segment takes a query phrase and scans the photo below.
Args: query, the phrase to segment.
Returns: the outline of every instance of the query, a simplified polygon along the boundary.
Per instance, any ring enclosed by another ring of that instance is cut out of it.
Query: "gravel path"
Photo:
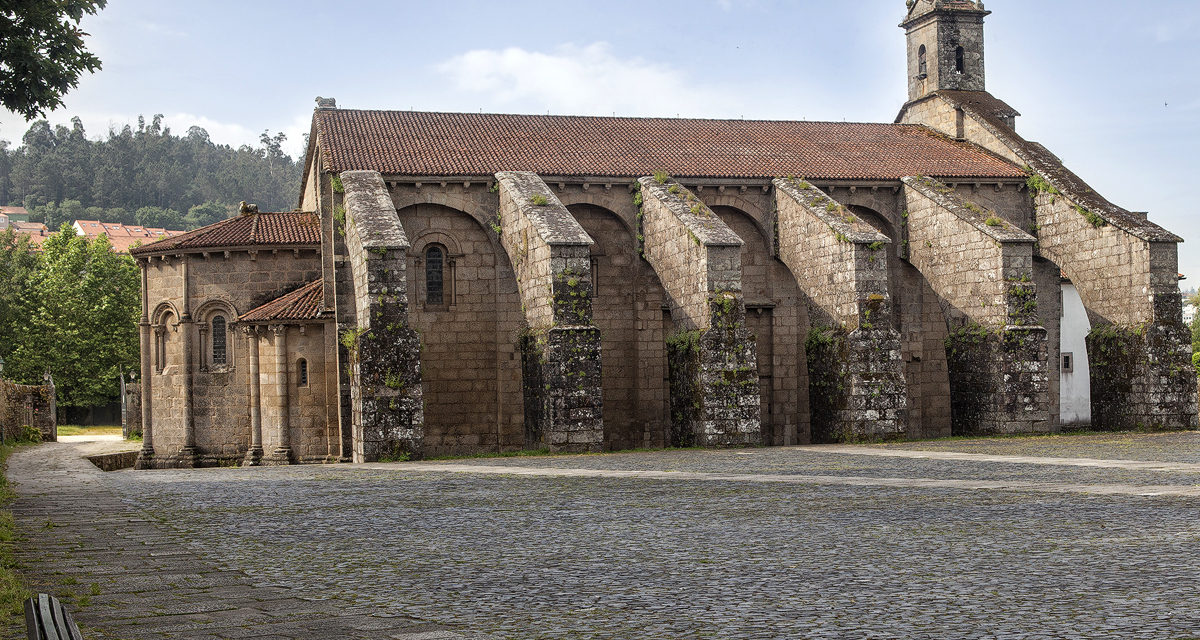
[[[1200,574],[1200,474],[1185,465],[1091,467],[994,459],[901,457],[805,448],[665,452],[387,464],[101,473],[77,466],[80,444],[59,444],[22,451],[11,461],[10,476],[23,483],[14,512],[33,549],[21,558],[28,574],[48,584],[76,579],[75,591],[96,582],[101,594],[77,609],[93,638],[371,637],[426,638],[1190,638],[1200,629],[1200,603],[1193,592]],[[1165,435],[1122,435],[1118,452],[1106,452],[1100,438],[1039,438],[923,443],[895,448],[1017,456],[1196,463],[1186,452],[1155,457],[1167,447]],[[153,585],[141,599],[136,619],[113,614],[131,602],[120,586],[144,580]],[[42,480],[56,466],[71,469],[71,482]],[[1200,444],[1195,434],[1168,434],[1181,447]],[[1139,495],[1147,487],[1162,487],[1175,495]],[[84,546],[65,559],[49,560],[77,543]]]

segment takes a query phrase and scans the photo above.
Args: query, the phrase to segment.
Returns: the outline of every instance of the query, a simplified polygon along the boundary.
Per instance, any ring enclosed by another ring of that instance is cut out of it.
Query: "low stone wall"
[[[888,248],[891,240],[858,218],[844,206],[802,179],[781,178],[774,180],[780,257],[787,265],[814,306],[810,311],[814,326],[807,339],[813,442],[838,442],[851,440],[900,438],[906,434],[908,401],[899,336],[892,323],[892,301],[888,286]]]
[[[368,171],[342,172],[341,179],[345,188],[345,239],[357,306],[357,326],[341,336],[350,353],[354,462],[376,461],[383,458],[420,457],[424,426],[424,414],[420,362],[420,336],[409,326],[406,269],[406,253],[410,245],[399,222],[389,194],[379,173]]]
[[[503,172],[496,174],[500,196],[499,226],[501,243],[512,261],[528,329],[520,340],[527,445],[545,445],[554,450],[600,450],[604,442],[600,332],[592,323],[592,280],[590,250],[593,241],[542,180],[535,174],[524,172]]]
[[[664,176],[641,178],[638,197],[640,230],[644,255],[660,277],[670,303],[671,318],[681,330],[667,340],[671,414],[671,445],[728,446],[753,445],[761,442],[760,394],[755,343],[745,324],[745,305],[741,287],[741,239],[688,189]]]
[[[57,441],[57,425],[55,411],[55,388],[50,385],[21,385],[0,379],[0,432],[5,440],[15,440],[25,436],[25,426],[36,428],[41,435],[42,441]]]

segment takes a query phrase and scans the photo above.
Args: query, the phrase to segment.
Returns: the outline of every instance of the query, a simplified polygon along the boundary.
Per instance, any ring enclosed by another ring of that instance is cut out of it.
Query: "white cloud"
[[[457,91],[482,97],[484,110],[511,110],[596,115],[672,116],[677,115],[738,115],[736,93],[715,90],[691,81],[681,72],[667,65],[651,63],[639,58],[618,58],[604,41],[584,46],[562,45],[547,53],[511,47],[500,50],[473,50],[453,57],[437,65],[436,70],[449,78]]]

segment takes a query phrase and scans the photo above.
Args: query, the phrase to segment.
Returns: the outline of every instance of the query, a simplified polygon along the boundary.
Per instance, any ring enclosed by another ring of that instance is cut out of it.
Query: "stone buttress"
[[[810,382],[813,442],[898,438],[907,434],[907,393],[900,347],[900,336],[893,324],[892,298],[888,289],[887,253],[890,240],[851,213],[848,209],[802,179],[779,178],[774,181],[779,248],[779,256],[794,274],[803,274],[796,281],[815,307],[810,312],[813,324],[806,342]]]
[[[643,255],[659,275],[669,301],[671,317],[680,331],[668,339],[671,418],[671,446],[724,446],[755,445],[761,441],[759,384],[754,339],[745,328],[745,306],[741,288],[741,239],[691,192],[679,184],[661,175],[639,178],[639,218]]]
[[[1040,325],[1033,265],[1035,238],[993,212],[964,199],[943,183],[924,177],[903,178],[908,219],[910,261],[927,279],[940,298],[950,327],[947,349],[952,405],[952,433],[956,435],[1047,432],[1055,429],[1050,414],[1047,331]]]
[[[592,320],[591,239],[537,174],[522,172],[501,172],[496,174],[500,197],[499,222],[501,243],[512,262],[528,330],[520,337],[525,407],[526,440],[529,446],[546,446],[553,450],[601,450],[604,440],[602,405],[601,335]]]
[[[344,332],[341,339],[350,352],[353,449],[353,461],[361,462],[421,455],[424,420],[421,378],[419,334],[409,326],[406,272],[406,255],[409,245],[385,185],[379,173],[372,171],[346,171],[340,176],[345,192],[345,220],[343,229],[355,295],[357,323],[354,329]]]
[[[1190,363],[1190,334],[1182,319],[1178,274],[1178,245],[1182,239],[1148,220],[1145,214],[1133,213],[1106,200],[1042,145],[1026,140],[1015,131],[1016,110],[984,91],[940,91],[904,107],[896,121],[921,124],[979,145],[1027,169],[1029,193],[1033,200],[1037,254],[1055,263],[1077,288],[1093,327],[1088,339],[1093,427],[1111,429],[1150,428],[1190,428],[1198,425],[1196,372]]]

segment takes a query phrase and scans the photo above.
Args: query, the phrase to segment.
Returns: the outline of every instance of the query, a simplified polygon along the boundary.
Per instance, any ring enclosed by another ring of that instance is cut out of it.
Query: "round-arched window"
[[[918,74],[922,76],[927,75],[927,50],[925,45],[920,45],[918,52]]]
[[[224,315],[216,315],[211,319],[212,349],[212,363],[215,365],[223,365],[227,364],[227,323]]]
[[[306,359],[301,358],[298,362],[297,367],[297,386],[304,387],[308,386],[308,365]]]
[[[956,47],[956,56],[955,60],[956,70],[959,74],[965,72],[965,49],[961,46]]]
[[[437,244],[428,246],[425,253],[425,304],[430,305],[444,305],[444,298],[445,249]]]

